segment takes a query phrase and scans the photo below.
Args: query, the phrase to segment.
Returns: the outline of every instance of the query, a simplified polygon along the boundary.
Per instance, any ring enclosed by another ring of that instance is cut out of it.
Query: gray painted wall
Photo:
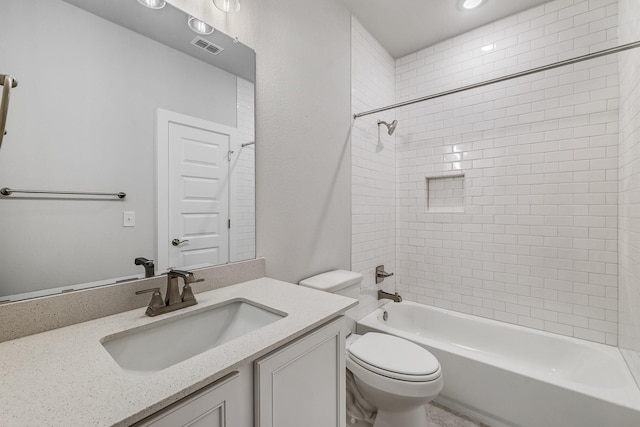
[[[278,0],[244,1],[240,13],[226,16],[215,8],[210,0],[169,0],[174,4],[239,39],[256,50],[257,56],[256,100],[257,104],[256,150],[257,164],[257,255],[266,258],[268,277],[294,282],[311,275],[336,268],[349,269],[351,245],[350,126],[350,13],[335,0]]]

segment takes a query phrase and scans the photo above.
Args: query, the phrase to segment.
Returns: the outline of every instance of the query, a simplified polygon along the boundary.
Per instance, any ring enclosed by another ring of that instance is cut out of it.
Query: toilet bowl
[[[400,427],[427,426],[427,419],[424,405],[438,395],[444,384],[440,366],[436,358],[425,349],[404,339],[389,335],[371,332],[362,336],[352,335],[347,339],[346,360],[347,369],[353,373],[357,387],[363,398],[378,409],[373,427]]]
[[[353,374],[358,394],[378,410],[373,427],[423,427],[428,424],[424,405],[436,397],[444,385],[441,368],[438,361],[430,352],[414,343],[395,336],[374,332],[361,335],[350,334],[346,342],[346,367]],[[300,285],[320,290],[357,298],[362,275],[358,273],[340,270],[325,273],[300,281]]]

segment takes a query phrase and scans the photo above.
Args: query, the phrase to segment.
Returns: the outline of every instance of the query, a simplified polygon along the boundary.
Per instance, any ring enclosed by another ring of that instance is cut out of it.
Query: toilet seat
[[[440,366],[436,358],[429,352],[415,343],[392,335],[370,332],[351,342],[347,350],[347,355],[350,360],[368,371],[393,379],[411,382],[432,382],[441,376]]]
[[[365,362],[355,357],[351,354],[348,354],[349,359],[370,372],[390,378],[396,380],[411,382],[429,382],[434,380],[440,377],[441,373],[440,369],[429,375],[408,375],[390,371],[385,370],[372,365]]]

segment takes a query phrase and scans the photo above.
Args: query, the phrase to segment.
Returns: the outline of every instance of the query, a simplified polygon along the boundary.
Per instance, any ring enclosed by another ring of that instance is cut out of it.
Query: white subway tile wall
[[[232,234],[235,236],[234,252],[232,256],[232,261],[252,259],[256,257],[255,240],[255,145],[245,147],[237,146],[238,154],[237,159],[232,165],[236,189],[236,217],[232,219],[232,228],[238,231]],[[255,141],[255,92],[253,83],[238,77],[237,82],[237,127],[240,133],[240,144]]]
[[[378,308],[377,291],[381,286],[375,284],[375,266],[384,265],[387,272],[394,272],[396,264],[395,230],[396,226],[395,136],[388,136],[384,124],[379,132],[377,120],[383,120],[389,123],[395,119],[395,112],[387,112],[354,120],[352,127],[352,270],[362,273],[364,277],[361,288],[358,316],[362,317]],[[356,19],[352,17],[352,111],[355,113],[394,103],[395,98],[395,61],[386,51],[362,26]],[[391,291],[395,289],[395,276],[385,280],[382,286],[385,290]]]
[[[619,196],[619,280],[620,284],[619,307],[619,346],[627,350],[622,353],[640,385],[640,197],[640,167],[640,84],[640,51],[634,50],[620,55],[620,147],[619,165],[620,169]],[[640,40],[640,3],[636,0],[620,0],[619,33],[621,44]]]
[[[397,186],[397,290],[409,300],[602,343],[617,345],[618,297],[618,167],[619,89],[617,56],[609,56],[399,109],[396,146]],[[489,79],[617,45],[618,0],[556,0],[437,44],[396,61],[396,101],[402,101]],[[355,205],[354,228],[361,231],[354,243],[354,265],[369,267],[365,253],[381,250],[365,237],[388,224],[371,220],[382,218],[391,221],[392,216],[368,211],[382,202],[378,187],[393,183],[393,176],[377,169],[378,156],[370,141],[366,151],[358,147],[362,124],[369,133],[376,128],[359,118],[354,133],[354,199],[361,198]],[[427,212],[427,177],[457,173],[464,173],[464,213]],[[354,58],[354,111],[387,104],[376,69],[370,64],[364,73],[357,70]],[[360,46],[359,33],[354,30],[354,46]],[[493,44],[493,50],[483,51],[481,47]]]

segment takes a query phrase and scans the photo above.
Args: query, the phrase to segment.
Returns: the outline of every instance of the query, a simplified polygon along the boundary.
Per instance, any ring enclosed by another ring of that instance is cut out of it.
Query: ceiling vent
[[[204,50],[210,54],[217,55],[225,49],[219,46],[218,46],[199,36],[196,36],[191,42],[191,44],[199,48]]]

